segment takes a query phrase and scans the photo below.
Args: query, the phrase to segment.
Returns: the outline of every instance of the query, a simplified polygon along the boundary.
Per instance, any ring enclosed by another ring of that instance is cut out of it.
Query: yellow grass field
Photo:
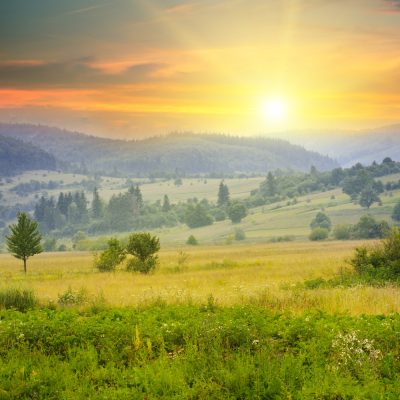
[[[314,243],[306,242],[205,247],[163,250],[160,254],[160,265],[155,273],[147,276],[127,272],[123,270],[112,273],[99,273],[93,267],[93,255],[89,253],[52,253],[42,254],[29,259],[27,276],[23,274],[21,262],[8,255],[0,255],[0,278],[3,286],[27,288],[32,288],[42,302],[57,302],[58,296],[70,288],[75,291],[84,290],[89,300],[103,295],[108,305],[121,306],[139,305],[160,301],[177,304],[204,303],[212,296],[218,305],[255,304],[279,311],[301,312],[305,310],[320,310],[358,315],[363,314],[387,314],[400,311],[400,290],[394,287],[378,288],[363,286],[352,288],[321,289],[309,290],[296,287],[298,282],[319,277],[331,277],[341,268],[348,268],[346,261],[360,241]]]

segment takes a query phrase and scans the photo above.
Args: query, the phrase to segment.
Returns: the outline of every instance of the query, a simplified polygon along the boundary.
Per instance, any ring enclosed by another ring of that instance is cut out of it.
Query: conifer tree
[[[169,212],[171,208],[170,202],[168,196],[166,195],[164,195],[163,203],[162,207],[162,211],[165,212]]]
[[[23,260],[24,267],[25,274],[27,270],[26,266],[28,258],[42,252],[43,250],[41,244],[41,236],[38,230],[38,226],[37,222],[30,219],[28,215],[22,212],[18,214],[18,222],[9,226],[11,232],[10,236],[6,237],[7,245],[9,251],[15,258]]]
[[[93,218],[98,219],[103,217],[104,213],[104,205],[99,195],[97,188],[95,186],[93,193],[93,198],[91,208]]]
[[[229,190],[227,184],[226,186],[222,180],[219,186],[218,197],[218,206],[221,207],[228,204],[230,199],[230,197]]]

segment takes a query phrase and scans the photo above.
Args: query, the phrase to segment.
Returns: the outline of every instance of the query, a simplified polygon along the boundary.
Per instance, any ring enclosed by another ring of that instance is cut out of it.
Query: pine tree
[[[104,213],[104,205],[99,195],[97,188],[95,186],[93,193],[93,198],[91,208],[93,218],[98,219],[103,217]]]
[[[6,237],[7,245],[9,251],[15,257],[24,261],[24,272],[26,273],[27,269],[26,266],[28,258],[43,251],[41,244],[41,236],[38,230],[38,226],[37,222],[30,219],[28,215],[22,212],[18,214],[18,220],[17,224],[10,225],[9,228],[11,232],[10,236]]]
[[[230,197],[229,190],[227,184],[226,186],[222,180],[219,186],[218,197],[218,201],[217,203],[219,207],[221,207],[228,204],[230,199]]]
[[[266,184],[267,186],[268,196],[274,196],[277,192],[277,187],[275,178],[271,172],[269,172],[267,176],[267,180]]]
[[[45,211],[47,204],[47,203],[46,199],[42,196],[40,199],[38,204],[36,204],[34,213],[34,217],[38,222],[42,222],[44,219]]]
[[[137,204],[140,210],[141,209],[143,208],[143,197],[140,189],[138,185],[136,185],[134,194],[135,194]]]
[[[163,203],[162,207],[162,211],[165,212],[169,212],[171,208],[170,202],[168,196],[166,195],[164,195]]]
[[[77,215],[81,222],[86,222],[88,219],[87,200],[85,195],[83,191],[81,192],[76,192],[74,196],[74,202],[77,208]]]

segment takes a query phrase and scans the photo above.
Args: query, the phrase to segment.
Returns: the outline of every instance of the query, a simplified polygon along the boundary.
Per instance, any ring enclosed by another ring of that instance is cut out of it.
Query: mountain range
[[[140,140],[122,140],[101,138],[41,125],[19,124],[0,124],[0,135],[11,137],[40,148],[55,157],[59,162],[82,166],[89,171],[105,174],[116,173],[133,176],[147,176],[151,174],[159,175],[175,173],[183,174],[232,173],[255,173],[262,174],[279,168],[300,171],[308,171],[313,165],[320,170],[329,170],[338,166],[338,163],[331,158],[279,139],[255,137],[238,137],[216,134],[204,134],[180,133]]]
[[[300,144],[306,148],[327,155],[336,160],[344,167],[349,167],[359,162],[365,165],[370,165],[373,161],[380,162],[385,158],[389,157],[396,161],[400,161],[400,124],[360,131],[301,132],[288,132],[284,136],[292,142]]]
[[[359,162],[365,165],[389,157],[400,162],[400,124],[359,132],[290,132],[283,135],[287,140],[264,137],[238,137],[216,134],[177,133],[140,140],[127,140],[103,138],[42,125],[0,123],[0,171],[16,173],[30,168],[53,169],[58,161],[58,166],[67,165],[84,168],[90,172],[98,172],[106,175],[118,173],[131,176],[163,175],[167,174],[252,173],[262,174],[279,168],[285,170],[308,171],[313,164],[318,170],[329,170],[340,165],[346,167]]]

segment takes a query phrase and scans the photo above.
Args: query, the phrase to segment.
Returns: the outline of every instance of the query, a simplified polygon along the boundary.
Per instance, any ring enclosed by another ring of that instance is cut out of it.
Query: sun
[[[288,111],[288,107],[287,103],[284,99],[279,97],[274,97],[276,98],[272,98],[265,100],[262,104],[261,111],[262,115],[268,122],[273,123],[278,123],[283,122],[287,119]]]

